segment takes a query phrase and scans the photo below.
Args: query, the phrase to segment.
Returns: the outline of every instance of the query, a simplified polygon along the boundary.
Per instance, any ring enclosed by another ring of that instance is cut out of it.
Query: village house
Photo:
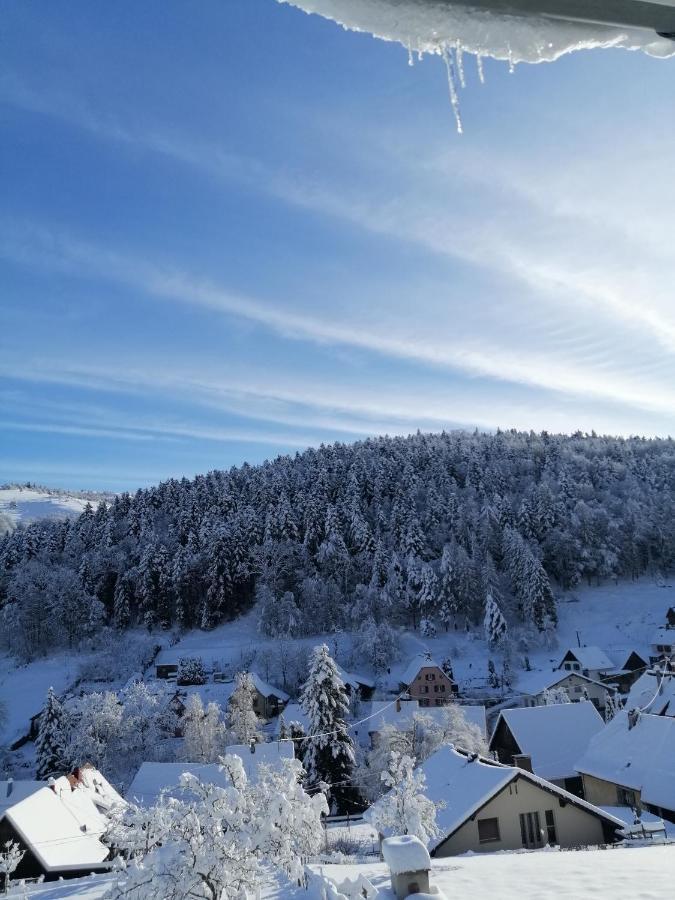
[[[643,809],[675,823],[675,719],[671,717],[624,711],[620,711],[591,741],[585,753],[577,762],[576,767],[583,779],[585,797],[591,802],[604,806],[626,806],[639,811]]]
[[[255,712],[260,718],[268,720],[280,714],[288,702],[290,698],[288,694],[282,690],[264,681],[256,673],[249,673],[254,687],[253,706]]]
[[[621,657],[622,661],[620,665],[604,674],[600,680],[617,688],[618,693],[624,695],[628,693],[633,685],[649,665],[647,657],[648,653],[643,656],[635,650],[624,651]]]
[[[535,671],[519,673],[518,684],[514,691],[522,706],[533,706],[546,705],[549,700],[549,693],[554,690],[564,690],[571,701],[575,703],[584,700],[590,700],[602,715],[606,707],[608,695],[615,694],[613,687],[602,682],[594,680],[580,673],[563,670],[539,672]]]
[[[399,692],[406,692],[411,700],[417,700],[421,707],[440,706],[449,702],[457,696],[457,685],[428,654],[420,654],[413,658],[400,678]]]
[[[435,802],[443,801],[445,805],[438,810],[436,820],[441,834],[428,843],[431,857],[445,857],[459,855],[470,851],[475,853],[540,848],[547,844],[568,848],[617,842],[620,838],[617,832],[624,824],[621,820],[527,771],[472,754],[461,752],[445,744],[418,768],[426,778],[425,795]]]
[[[37,782],[0,782],[0,846],[9,841],[16,841],[25,853],[14,874],[14,879],[44,877],[48,880],[109,870],[109,849],[98,839],[107,826],[107,818],[113,808],[124,801],[97,770],[87,765],[66,776],[62,776],[48,784]]]
[[[675,656],[675,628],[669,627],[661,627],[652,634],[650,645],[650,663],[653,664]]]
[[[663,667],[650,668],[641,675],[632,687],[626,699],[625,707],[627,711],[638,709],[653,715],[675,717],[675,668],[661,664]]]
[[[594,680],[599,681],[608,672],[614,669],[615,665],[609,658],[602,649],[596,646],[583,646],[568,649],[563,656],[557,668],[569,672],[576,672]]]
[[[489,749],[496,754],[500,762],[526,769],[579,797],[583,796],[582,778],[575,769],[575,764],[588,747],[590,740],[604,728],[604,721],[593,704],[589,702],[580,702],[508,709],[501,711],[489,744]]]
[[[336,667],[341,678],[345,686],[346,691],[350,698],[361,700],[369,700],[373,695],[375,688],[375,681],[367,676],[345,670],[342,666],[338,665]]]

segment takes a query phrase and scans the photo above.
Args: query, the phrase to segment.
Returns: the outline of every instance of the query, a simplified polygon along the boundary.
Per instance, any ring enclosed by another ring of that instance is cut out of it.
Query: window
[[[557,837],[554,817],[553,810],[545,810],[545,816],[547,839],[547,843],[553,847],[557,842]]]
[[[446,687],[443,683],[441,686],[440,684],[440,692],[444,693],[446,691]]]
[[[583,688],[579,685],[576,685],[574,688],[574,692],[577,693],[582,693]]]
[[[622,806],[627,806],[635,808],[637,805],[637,798],[635,792],[632,790],[619,787],[617,789],[618,804]]]
[[[520,815],[520,821],[521,837],[523,846],[527,848],[535,848],[543,846],[544,842],[540,823],[539,812],[529,812]]]
[[[443,703],[442,699],[438,698],[435,701],[435,705],[438,706],[442,706],[443,704]]]
[[[499,823],[498,818],[494,817],[495,818],[477,819],[479,842],[484,843],[500,841]]]
[[[439,687],[438,685],[434,685],[434,693],[438,693],[439,689]]]

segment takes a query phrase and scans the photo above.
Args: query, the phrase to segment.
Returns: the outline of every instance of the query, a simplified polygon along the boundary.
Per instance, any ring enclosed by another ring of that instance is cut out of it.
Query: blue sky
[[[272,0],[203,0],[196,6],[165,1],[51,4],[4,0],[0,97],[2,196],[0,219],[0,480],[33,480],[58,486],[121,489],[292,452],[325,441],[349,441],[373,434],[474,426],[667,435],[675,431],[675,115],[675,63],[618,50],[581,53],[538,67],[486,63],[486,85],[480,85],[472,67],[461,99],[465,134],[456,135],[441,59],[430,57],[410,68],[404,48],[345,30]]]

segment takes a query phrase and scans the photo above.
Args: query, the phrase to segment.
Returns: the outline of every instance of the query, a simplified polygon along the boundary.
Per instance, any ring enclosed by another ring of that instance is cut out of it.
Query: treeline
[[[675,444],[670,440],[506,432],[490,434],[454,432],[323,446],[254,467],[248,465],[182,480],[169,480],[153,488],[119,496],[67,522],[45,521],[21,528],[0,540],[0,628],[11,651],[27,657],[79,642],[106,626],[122,630],[141,624],[149,629],[200,627],[206,629],[258,605],[262,630],[271,635],[290,635],[354,628],[372,645],[375,665],[385,663],[389,624],[402,622],[427,630],[469,627],[481,623],[489,596],[508,620],[541,633],[555,626],[554,587],[569,588],[581,582],[670,570],[675,558]]]

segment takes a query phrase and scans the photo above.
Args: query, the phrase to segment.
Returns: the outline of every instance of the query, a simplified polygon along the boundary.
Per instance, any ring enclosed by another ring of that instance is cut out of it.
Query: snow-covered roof
[[[431,869],[431,862],[428,850],[419,838],[413,835],[401,835],[385,838],[382,842],[382,855],[392,874],[398,875]]]
[[[45,783],[40,781],[30,780],[9,780],[0,780],[0,818],[8,807],[17,803],[39,790],[45,787]]]
[[[675,629],[670,629],[663,627],[659,627],[656,631],[652,633],[651,640],[651,646],[675,646]]]
[[[184,795],[179,788],[180,777],[185,773],[192,774],[205,783],[210,783],[223,787],[227,786],[227,775],[220,770],[219,764],[178,763],[174,762],[144,762],[134,778],[126,793],[127,800],[146,806],[152,806],[159,798],[162,792],[171,797],[179,797]]]
[[[240,756],[244,769],[249,780],[253,782],[257,781],[259,766],[264,765],[278,768],[281,761],[294,758],[294,744],[290,741],[276,741],[269,743],[260,743],[251,745],[231,745],[225,748],[225,754]]]
[[[360,673],[351,672],[346,670],[341,665],[336,665],[339,674],[344,684],[349,686],[354,690],[358,690],[360,687],[375,688],[375,681],[370,677]]]
[[[568,654],[573,655],[577,661],[581,664],[583,669],[602,671],[611,670],[615,665],[601,648],[596,646],[584,646],[569,648],[560,660],[559,668],[563,665],[563,661]]]
[[[539,671],[521,672],[518,676],[518,680],[516,692],[529,696],[536,696],[540,694],[544,691],[554,687],[565,679],[570,677],[580,679],[588,683],[597,684],[607,689],[607,685],[590,678],[584,675],[580,672],[571,672],[559,669],[554,671]]]
[[[102,830],[97,826],[90,828],[91,819],[74,806],[65,804],[50,787],[44,787],[5,811],[5,816],[22,839],[29,847],[47,873],[80,869],[86,871],[92,868],[99,868],[108,856],[109,850],[98,840]]]
[[[438,662],[426,654],[421,653],[414,656],[399,679],[401,683],[407,685],[411,684],[419,672],[424,667],[433,667],[440,668]]]
[[[292,722],[298,723],[307,734],[310,726],[308,717],[302,708],[299,703],[289,703],[285,708],[282,715],[286,726],[289,727]],[[281,724],[281,717],[278,717],[275,722],[274,729],[274,735],[278,736]]]
[[[649,669],[638,678],[632,686],[626,700],[625,709],[629,710],[638,708],[650,714],[675,716],[675,672],[663,673],[654,669]]]
[[[117,807],[122,806],[126,803],[119,793],[97,769],[90,765],[84,765],[77,770],[79,781],[78,788],[86,791],[94,804],[100,811],[108,813]]]
[[[621,710],[591,741],[585,753],[577,762],[576,767],[578,771],[627,788],[640,791],[644,803],[675,811],[675,718],[646,714],[640,714],[634,727],[629,728],[629,714]]]
[[[264,681],[255,673],[251,671],[250,677],[256,690],[264,697],[268,698],[269,697],[274,696],[285,702],[290,699],[288,694],[282,690]]]
[[[418,768],[426,777],[425,795],[435,802],[443,801],[446,805],[437,811],[436,821],[441,835],[429,843],[431,852],[459,828],[469,818],[512,781],[517,778],[522,778],[558,795],[567,801],[609,821],[617,827],[623,827],[621,821],[604,813],[596,807],[553,785],[538,776],[516,767],[504,765],[476,755],[459,752],[449,745],[444,745],[430,757]]]
[[[518,745],[521,753],[530,755],[534,773],[549,780],[574,776],[576,762],[585,751],[592,737],[603,729],[605,723],[591,702],[578,702],[502,710],[499,717],[490,746],[492,748],[501,721],[505,722]]]
[[[229,654],[227,645],[199,646],[190,647],[179,643],[173,646],[162,649],[155,659],[153,666],[170,665],[178,665],[181,658],[200,658],[205,666],[210,667],[223,663]]]

